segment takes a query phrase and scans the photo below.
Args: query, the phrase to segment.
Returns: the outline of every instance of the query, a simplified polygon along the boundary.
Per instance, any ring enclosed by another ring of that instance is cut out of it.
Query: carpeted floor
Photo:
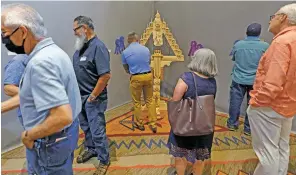
[[[174,160],[168,155],[168,150],[166,145],[170,128],[168,121],[166,110],[161,110],[161,117],[164,119],[157,121],[158,130],[157,134],[153,134],[147,126],[145,131],[135,130],[132,126],[132,112],[126,109],[116,113],[114,111],[108,116],[107,133],[109,140],[110,154],[112,162],[107,174],[114,175],[164,175],[171,174],[175,171],[172,165]],[[258,161],[252,149],[251,141],[251,137],[244,135],[242,131],[242,122],[239,131],[235,132],[228,131],[225,125],[227,119],[227,115],[218,112],[216,120],[215,133],[213,144],[212,162],[206,165],[203,175],[246,175],[253,172]],[[2,157],[2,174],[26,174],[25,166],[25,159],[24,146],[1,155]],[[92,174],[95,169],[94,167],[97,162],[95,159],[91,159],[90,161],[84,164],[73,164],[75,174]],[[296,175],[296,136],[291,136],[290,143],[291,149],[289,169],[290,175]],[[74,152],[76,157],[83,148],[82,144],[84,135],[81,133],[79,143],[80,147]],[[143,115],[147,115],[144,111]]]

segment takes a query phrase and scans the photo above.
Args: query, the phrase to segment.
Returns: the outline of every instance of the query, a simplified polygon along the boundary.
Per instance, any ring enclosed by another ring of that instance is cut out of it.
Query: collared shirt
[[[129,66],[129,70],[130,74],[142,73],[151,71],[150,64],[150,56],[151,56],[150,52],[148,48],[142,45],[137,42],[133,42],[123,51],[122,56],[122,62],[123,64],[127,64]]]
[[[14,85],[18,87],[22,76],[25,69],[26,65],[28,61],[28,56],[25,54],[18,54],[8,62],[9,63],[5,66],[4,79],[4,85]],[[18,118],[19,116],[21,120],[21,113],[20,108],[18,108],[17,112]]]
[[[254,85],[254,90],[250,92],[251,97],[250,104],[254,106],[267,107],[271,107],[275,111],[280,114],[286,117],[293,117],[296,113],[296,46],[296,26],[292,26],[285,29],[279,33],[274,37],[270,47],[262,57],[259,64]]]
[[[236,83],[244,85],[253,85],[256,73],[260,58],[267,49],[269,46],[269,44],[260,40],[259,37],[248,36],[243,40],[239,41],[234,45],[233,50],[233,56],[232,60],[234,61],[234,64],[232,72],[232,78]]]
[[[67,54],[53,42],[52,38],[46,38],[39,42],[35,47],[29,56],[29,60],[20,83],[20,106],[23,118],[23,124],[26,130],[28,130],[41,123],[47,118],[51,109],[66,104],[70,104],[72,111],[73,121],[76,119],[81,110],[81,100],[78,86],[71,60]]]
[[[95,36],[95,37],[89,40],[83,47],[80,51],[78,49],[75,53],[73,57],[73,64],[77,79],[79,85],[80,91],[82,98],[83,98],[90,95],[95,87],[99,79],[102,75],[110,72],[110,57],[109,52],[107,48],[104,43]],[[102,100],[107,98],[107,87],[105,87],[105,88],[101,93],[98,98],[101,98]]]

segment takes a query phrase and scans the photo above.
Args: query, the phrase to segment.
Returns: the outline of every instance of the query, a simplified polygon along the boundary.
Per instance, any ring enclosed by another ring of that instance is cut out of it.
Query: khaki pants
[[[132,76],[130,82],[130,89],[134,106],[134,117],[135,123],[142,126],[143,124],[143,117],[141,114],[141,96],[142,92],[144,93],[144,97],[146,105],[148,109],[148,114],[149,124],[153,127],[155,127],[156,117],[156,112],[155,101],[153,98],[153,77],[152,73],[148,73],[150,74],[146,74],[134,75]]]
[[[284,117],[276,112],[270,108],[266,107],[255,107],[249,106],[247,112],[249,119],[251,129],[252,141],[253,148],[259,160],[258,164],[253,175],[287,175],[289,159],[290,150],[289,146],[289,142],[292,124],[292,118],[288,118]]]

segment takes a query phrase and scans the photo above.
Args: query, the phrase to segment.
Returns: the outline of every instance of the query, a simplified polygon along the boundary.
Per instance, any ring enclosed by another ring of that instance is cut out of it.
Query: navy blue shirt
[[[82,98],[85,96],[89,96],[92,92],[96,85],[98,80],[102,75],[110,72],[110,57],[109,52],[107,48],[104,43],[95,36],[95,37],[91,39],[85,44],[81,50],[77,50],[74,54],[73,59],[73,64],[77,79],[79,86],[80,91]],[[105,88],[99,96],[98,98],[107,98],[107,87],[105,87]]]
[[[14,85],[18,87],[22,76],[24,72],[26,65],[28,61],[28,55],[24,54],[18,54],[20,55],[16,55],[12,60],[11,59],[5,67],[4,78],[4,85]],[[17,113],[18,116],[21,121],[20,121],[22,125],[22,121],[20,108],[18,108]]]
[[[150,52],[148,48],[142,45],[137,42],[133,42],[123,51],[122,56],[122,62],[123,64],[127,64],[129,66],[129,70],[130,74],[142,73],[151,71],[150,64]]]
[[[198,96],[211,95],[212,95],[216,96],[217,88],[216,82],[215,78],[204,78],[199,76],[194,73],[192,75],[192,72],[185,72],[181,77],[182,80],[187,84],[188,88],[183,97],[184,98],[196,98],[196,92]],[[196,88],[198,89],[195,89],[194,79],[195,77]]]

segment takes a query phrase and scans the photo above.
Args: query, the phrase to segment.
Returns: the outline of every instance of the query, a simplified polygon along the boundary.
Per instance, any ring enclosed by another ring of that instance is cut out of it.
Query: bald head
[[[127,39],[129,44],[133,42],[139,42],[139,36],[134,32],[130,32],[128,35]]]

